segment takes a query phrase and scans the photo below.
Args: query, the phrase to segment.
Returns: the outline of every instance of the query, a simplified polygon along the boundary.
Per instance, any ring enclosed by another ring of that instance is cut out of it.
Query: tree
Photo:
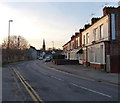
[[[20,36],[19,36],[14,35],[10,36],[9,46],[8,43],[8,38],[5,38],[2,44],[2,48],[6,49],[7,48],[9,47],[9,49],[22,49],[20,50],[27,49],[29,46],[28,42],[24,37]]]
[[[5,38],[2,44],[2,61],[5,62],[11,62],[16,61],[28,59],[27,58],[26,54],[27,56],[27,50],[29,46],[28,42],[27,41],[24,37],[20,36],[13,35],[11,36],[10,37],[9,43],[8,40],[9,39]]]

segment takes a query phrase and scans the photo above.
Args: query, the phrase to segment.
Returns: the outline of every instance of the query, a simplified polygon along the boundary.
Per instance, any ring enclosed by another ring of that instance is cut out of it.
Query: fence
[[[24,60],[28,59],[28,55],[27,50],[11,49],[2,49],[2,63],[14,62],[17,61]]]

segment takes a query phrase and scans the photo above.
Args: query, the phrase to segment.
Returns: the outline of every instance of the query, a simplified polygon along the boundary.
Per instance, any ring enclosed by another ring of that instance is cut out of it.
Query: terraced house
[[[107,7],[103,8],[103,16],[100,18],[92,18],[91,20],[91,24],[86,24],[82,30],[81,28],[79,33],[75,33],[75,35],[71,37],[71,40],[64,45],[63,48],[67,56],[67,59],[75,60],[79,60],[79,63],[85,65],[103,69],[107,72],[120,72],[120,62],[119,64],[120,58],[120,6],[116,8],[114,7]],[[79,40],[78,38],[79,36]]]

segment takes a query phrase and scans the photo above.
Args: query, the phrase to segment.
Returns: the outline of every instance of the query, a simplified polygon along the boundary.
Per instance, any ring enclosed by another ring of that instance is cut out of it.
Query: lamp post
[[[9,53],[10,43],[10,22],[13,22],[13,20],[9,20],[8,27],[8,44],[7,49],[9,50],[6,50],[7,58],[8,63],[10,59],[10,53],[9,55],[10,51]]]
[[[13,20],[9,20],[8,29],[8,48],[9,50],[10,40],[10,22],[13,22]]]

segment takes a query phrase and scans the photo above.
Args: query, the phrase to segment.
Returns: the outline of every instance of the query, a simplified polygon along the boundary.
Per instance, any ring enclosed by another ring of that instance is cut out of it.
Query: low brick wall
[[[90,66],[95,68],[104,69],[105,69],[105,65],[101,64],[90,63]]]
[[[77,60],[72,60],[60,59],[56,59],[52,61],[54,62],[53,63],[57,65],[79,65],[79,61]]]

